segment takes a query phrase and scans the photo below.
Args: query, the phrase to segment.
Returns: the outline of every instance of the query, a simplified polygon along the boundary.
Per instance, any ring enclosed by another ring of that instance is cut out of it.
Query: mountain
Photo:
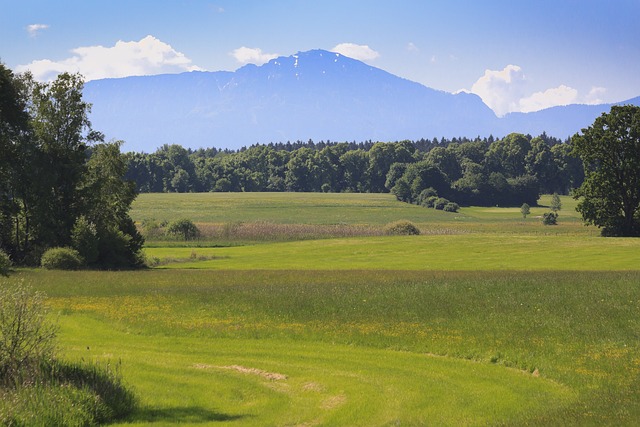
[[[441,137],[504,135],[512,131],[536,134],[546,130],[549,135],[565,137],[591,123],[604,106],[575,106],[581,110],[577,113],[570,107],[560,107],[536,113],[512,114],[500,119],[476,95],[465,93],[453,94],[432,89],[336,53],[320,50],[313,50],[286,57],[276,58],[261,66],[247,65],[234,72],[202,72],[97,80],[86,83],[84,93],[85,99],[94,104],[90,118],[95,129],[105,132],[107,138],[126,140],[123,150],[152,152],[163,144],[178,144],[190,148],[210,147],[235,149],[257,143],[281,142],[301,140],[362,141],[371,139],[385,141]]]

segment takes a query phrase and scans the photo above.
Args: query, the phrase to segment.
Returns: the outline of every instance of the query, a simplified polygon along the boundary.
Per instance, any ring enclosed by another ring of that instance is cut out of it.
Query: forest
[[[519,206],[523,203],[535,205],[540,194],[549,193],[567,194],[583,182],[584,172],[581,160],[573,154],[570,140],[565,141],[543,134],[537,137],[514,133],[502,138],[461,138],[390,142],[308,142],[257,144],[237,151],[219,150],[212,148],[193,150],[177,145],[164,145],[153,153],[127,153],[127,171],[125,178],[134,181],[140,192],[353,192],[370,193],[391,192],[404,202],[423,203],[429,197],[445,198],[461,205],[498,206]]]

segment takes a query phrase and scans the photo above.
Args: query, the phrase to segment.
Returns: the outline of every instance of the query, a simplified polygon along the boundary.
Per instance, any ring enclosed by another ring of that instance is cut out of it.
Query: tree
[[[594,225],[602,228],[602,234],[606,236],[640,236],[640,106],[612,106],[610,113],[604,113],[589,127],[582,130],[582,134],[577,134],[572,138],[573,152],[582,159],[585,172],[584,183],[574,192],[574,197],[580,200],[577,209],[581,214],[585,223]]]
[[[562,204],[561,200],[558,194],[554,193],[552,196],[550,207],[551,210],[556,213],[561,210]]]
[[[139,266],[142,262],[141,251],[144,240],[129,215],[130,208],[137,195],[134,182],[122,180],[126,170],[126,160],[120,152],[121,141],[95,145],[92,150],[92,155],[86,163],[86,168],[81,185],[78,191],[82,198],[82,214],[76,221],[72,230],[72,237],[77,248],[90,264],[93,259],[96,266],[104,268],[125,268]],[[91,246],[91,234],[96,236],[97,254]]]
[[[530,207],[527,203],[523,203],[520,209],[520,211],[524,219],[526,219],[527,215],[531,214],[530,213]]]

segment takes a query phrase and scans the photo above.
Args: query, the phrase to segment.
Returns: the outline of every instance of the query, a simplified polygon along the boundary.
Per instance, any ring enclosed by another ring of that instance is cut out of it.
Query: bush
[[[5,276],[7,276],[10,268],[11,268],[12,264],[10,257],[2,250],[0,250],[0,275]]]
[[[185,240],[192,240],[198,237],[199,231],[196,225],[189,219],[180,219],[169,223],[167,229],[167,233],[171,235],[180,237]]]
[[[433,206],[432,202],[431,202],[431,206],[428,206],[429,202],[437,199],[437,194],[436,190],[431,187],[430,187],[421,191],[417,199],[417,204],[427,207],[431,207]]]
[[[449,202],[444,206],[443,210],[447,212],[458,212],[458,211],[460,207],[457,203],[453,202]]]
[[[0,384],[4,386],[16,386],[22,383],[33,383],[43,362],[49,361],[53,357],[57,327],[46,322],[46,312],[43,295],[32,291],[30,287],[21,282],[16,286],[11,286],[4,284],[0,287]]]
[[[70,248],[57,247],[55,248],[51,248],[43,253],[41,261],[41,266],[47,269],[72,270],[78,269],[84,265],[84,262],[78,251]]]
[[[438,210],[443,210],[445,206],[449,203],[449,202],[450,201],[445,198],[440,197],[440,198],[435,199],[433,207]]]
[[[557,220],[558,214],[554,212],[548,212],[550,213],[545,213],[544,212],[542,221],[544,225],[555,225],[557,224]]]
[[[420,230],[412,222],[405,220],[401,220],[388,224],[385,228],[386,234],[391,235],[420,235]]]

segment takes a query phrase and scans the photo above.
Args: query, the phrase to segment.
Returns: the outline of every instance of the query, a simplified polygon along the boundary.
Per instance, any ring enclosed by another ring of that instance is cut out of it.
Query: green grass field
[[[377,227],[399,219],[412,219],[424,230],[444,230],[417,236],[365,236],[312,239],[295,236],[270,241],[220,242],[215,239],[180,244],[157,241],[145,251],[162,262],[154,269],[132,272],[63,272],[21,269],[8,280],[25,280],[48,294],[48,303],[61,326],[60,349],[66,359],[122,361],[124,379],[140,397],[140,408],[124,425],[345,426],[432,425],[637,425],[640,413],[640,242],[634,239],[596,238],[597,230],[582,226],[576,213],[568,211],[574,201],[565,197],[558,227],[544,226],[534,217],[547,209],[537,206],[525,221],[514,208],[464,208],[456,215],[395,202],[389,195],[284,194],[142,195],[135,205],[134,218],[166,220],[187,216],[200,224],[263,221],[280,224],[353,225]]]

